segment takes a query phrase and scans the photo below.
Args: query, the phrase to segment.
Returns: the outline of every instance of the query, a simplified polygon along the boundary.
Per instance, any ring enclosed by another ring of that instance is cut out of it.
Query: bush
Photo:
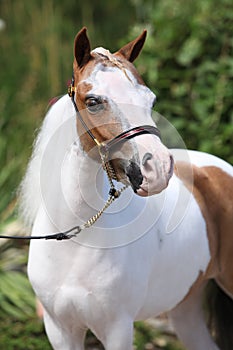
[[[233,23],[233,3],[229,0],[224,0],[220,2],[216,0],[202,0],[192,1],[180,0],[175,2],[171,0],[162,0],[154,2],[146,2],[147,12],[145,16],[149,33],[149,37],[139,63],[139,68],[142,72],[147,83],[154,90],[158,97],[157,110],[169,120],[180,132],[188,148],[202,150],[219,156],[229,162],[233,163],[233,63],[232,47],[233,43],[232,37]],[[140,5],[144,8],[144,1]],[[134,33],[139,30],[138,25]]]

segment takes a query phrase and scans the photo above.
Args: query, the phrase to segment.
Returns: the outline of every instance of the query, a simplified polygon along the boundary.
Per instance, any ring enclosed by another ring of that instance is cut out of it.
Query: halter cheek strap
[[[72,78],[70,86],[68,88],[68,94],[71,99],[72,102],[76,112],[76,114],[78,117],[81,123],[85,130],[92,139],[96,144],[98,146],[100,146],[100,144],[86,124],[81,115],[78,108],[76,103],[75,100],[75,95],[76,89],[74,79],[74,75],[72,75]]]

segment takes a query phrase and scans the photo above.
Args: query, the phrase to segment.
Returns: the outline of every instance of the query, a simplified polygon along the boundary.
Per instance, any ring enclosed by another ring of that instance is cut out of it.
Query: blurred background
[[[146,83],[157,95],[156,111],[163,115],[179,132],[188,148],[201,150],[217,155],[233,164],[233,4],[232,0],[114,0],[108,1],[100,0],[70,1],[54,0],[0,0],[0,231],[15,233],[20,230],[16,212],[17,188],[24,173],[28,159],[31,153],[33,141],[50,103],[56,97],[65,94],[72,72],[73,50],[73,41],[77,32],[85,25],[93,47],[102,46],[113,51],[139,35],[145,27],[148,31],[148,37],[143,51],[135,64]],[[44,336],[41,324],[35,316],[34,297],[27,280],[25,271],[28,245],[4,240],[0,244],[0,348],[9,349],[50,349]],[[135,349],[181,349],[173,339],[171,335],[163,337],[142,324],[138,324],[135,345]]]

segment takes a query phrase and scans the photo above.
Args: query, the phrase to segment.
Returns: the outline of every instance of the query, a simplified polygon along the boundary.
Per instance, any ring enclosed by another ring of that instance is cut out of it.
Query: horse
[[[181,342],[190,350],[228,350],[233,348],[233,232],[233,169],[231,165],[217,157],[206,153],[177,149],[168,149],[161,140],[159,131],[151,115],[156,96],[145,84],[133,64],[145,43],[146,31],[114,53],[100,47],[92,50],[85,26],[77,34],[74,41],[73,79],[68,94],[60,98],[48,111],[34,146],[34,150],[21,187],[21,208],[24,216],[32,228],[31,236],[59,233],[56,240],[31,240],[28,261],[28,276],[34,290],[43,307],[45,329],[52,347],[57,350],[84,350],[84,341],[88,328],[100,340],[106,350],[128,350],[133,348],[134,322],[167,313]],[[209,323],[215,326],[214,332],[208,328],[206,310],[210,310]],[[207,300],[203,307],[203,299],[210,284]]]

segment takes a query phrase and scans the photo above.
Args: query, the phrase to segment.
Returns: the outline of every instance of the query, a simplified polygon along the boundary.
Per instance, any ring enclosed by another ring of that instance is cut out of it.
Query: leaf
[[[189,66],[192,62],[195,59],[199,56],[202,51],[202,45],[199,39],[195,37],[189,37],[184,43],[176,59],[178,63],[184,66]]]

